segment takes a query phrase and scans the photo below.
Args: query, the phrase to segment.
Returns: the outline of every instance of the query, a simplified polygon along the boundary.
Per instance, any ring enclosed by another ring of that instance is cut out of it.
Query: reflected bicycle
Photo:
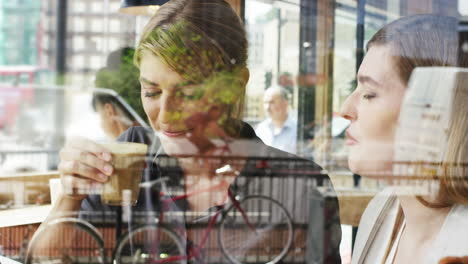
[[[100,233],[93,225],[81,219],[70,217],[64,217],[55,219],[40,227],[34,235],[29,244],[24,264],[67,264],[71,263],[102,264],[106,264],[106,258],[104,242]],[[44,240],[49,234],[54,234],[52,243],[47,243],[51,241]]]
[[[113,253],[113,264],[144,263],[158,264],[175,263],[186,263],[191,260],[198,259],[203,261],[203,249],[206,245],[211,232],[218,226],[218,243],[224,256],[231,262],[236,264],[247,263],[264,263],[273,264],[277,263],[286,256],[291,246],[293,238],[293,227],[292,220],[287,210],[277,201],[269,197],[258,195],[247,196],[243,198],[236,197],[228,188],[227,196],[231,205],[226,206],[218,205],[213,215],[209,217],[207,226],[198,245],[193,245],[184,241],[178,233],[164,223],[165,214],[171,203],[227,184],[223,182],[202,190],[161,200],[162,209],[155,224],[145,224],[132,229],[121,237]],[[170,179],[165,177],[158,180],[141,184],[145,187],[149,187],[160,183],[165,190],[165,182]],[[161,192],[161,198],[165,195]]]

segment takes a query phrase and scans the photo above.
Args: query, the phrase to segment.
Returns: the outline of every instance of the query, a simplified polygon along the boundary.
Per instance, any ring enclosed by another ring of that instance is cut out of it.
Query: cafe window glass
[[[248,0],[246,3],[246,16],[245,18],[249,44],[249,67],[251,72],[251,76],[247,91],[248,95],[247,108],[245,119],[256,125],[267,116],[263,108],[263,95],[265,90],[271,87],[281,86],[287,90],[292,111],[293,118],[297,119],[297,86],[295,82],[294,77],[298,71],[299,57],[298,43],[299,41],[299,1],[269,3],[264,1]]]
[[[452,103],[447,101],[438,108],[437,103],[448,98],[429,90],[401,100],[402,108],[390,106],[379,112],[386,100],[366,85],[367,76],[357,77],[359,67],[368,54],[367,44],[381,28],[406,16],[432,14],[456,17],[457,31],[446,45],[462,44],[468,32],[468,7],[465,0],[224,0],[233,8],[228,10],[222,1],[210,1],[210,9],[192,8],[206,0],[172,0],[165,5],[180,1],[193,3],[160,21],[164,25],[147,36],[143,34],[152,14],[165,8],[121,9],[121,0],[0,0],[0,255],[25,264],[28,250],[37,262],[54,263],[336,263],[351,263],[352,249],[364,242],[355,240],[362,214],[375,195],[395,184],[384,177],[399,172],[429,175],[434,179],[460,161],[448,162],[445,169],[439,155],[417,156],[440,145],[450,144],[447,123],[439,123],[446,116],[433,114]],[[446,96],[466,74],[459,60],[449,69],[418,69],[411,82],[384,82],[405,92],[417,89],[435,89]],[[372,160],[353,165],[353,150],[387,133],[391,134],[392,143],[361,151],[356,156]],[[114,141],[132,141],[145,144],[149,151],[124,153],[124,147],[112,149]],[[391,167],[379,168],[376,175],[360,171],[358,166],[377,167],[383,154],[393,157]],[[381,55],[366,73],[382,72],[391,60]],[[111,153],[111,178],[106,177],[104,144]],[[61,200],[76,202],[73,212],[60,211]],[[385,73],[400,77],[406,68],[394,65]],[[404,152],[408,148],[424,141],[427,147],[415,152]],[[403,217],[396,202],[392,205],[397,221]],[[399,111],[420,114],[420,119],[409,119]],[[195,25],[179,21],[190,12]],[[393,235],[404,234],[404,226],[397,223]],[[132,163],[126,167],[117,162],[122,155]],[[143,35],[144,41],[143,52],[134,51]],[[401,133],[405,124],[422,125]],[[222,11],[208,15],[204,12],[217,9],[221,3]],[[398,140],[408,135],[412,137],[405,145]],[[241,26],[245,28],[247,47],[243,41]],[[358,132],[359,125],[366,121],[369,126]],[[438,151],[448,159],[452,152]],[[375,124],[384,124],[374,135]],[[89,177],[102,177],[90,184]],[[125,177],[135,172],[136,177]]]

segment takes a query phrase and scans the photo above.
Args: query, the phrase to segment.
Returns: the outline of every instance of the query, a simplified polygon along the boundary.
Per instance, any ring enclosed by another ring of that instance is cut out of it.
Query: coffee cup
[[[130,205],[134,205],[137,203],[139,192],[139,187],[141,180],[143,170],[145,166],[145,158],[148,148],[147,144],[124,142],[111,142],[99,144],[112,153],[112,164],[114,168],[113,174],[109,177],[108,181],[103,184],[101,199],[102,202],[109,205],[121,205],[125,204]]]

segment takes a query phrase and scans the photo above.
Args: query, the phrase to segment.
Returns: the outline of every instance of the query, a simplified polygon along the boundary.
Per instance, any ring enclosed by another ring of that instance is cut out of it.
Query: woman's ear
[[[240,71],[240,76],[242,83],[243,86],[246,86],[248,82],[250,77],[250,73],[247,67],[243,67]]]

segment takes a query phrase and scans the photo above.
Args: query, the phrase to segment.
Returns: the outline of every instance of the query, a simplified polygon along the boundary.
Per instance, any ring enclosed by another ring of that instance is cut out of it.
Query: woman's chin
[[[349,158],[348,161],[348,166],[350,171],[361,176],[370,178],[379,179],[387,179],[393,177],[392,166],[392,161],[388,160],[370,160],[372,159],[364,160],[360,159],[360,160]]]
[[[170,137],[166,135],[163,133],[158,133],[158,135],[161,141],[161,144],[163,148],[165,153],[170,156],[184,156],[195,155],[199,152],[198,151],[196,147],[188,138],[184,137]]]
[[[353,173],[358,174],[362,176],[381,179],[387,177],[391,177],[393,174],[393,148],[392,144],[377,142],[372,142],[372,144],[364,144],[350,148],[348,156],[348,167]]]

